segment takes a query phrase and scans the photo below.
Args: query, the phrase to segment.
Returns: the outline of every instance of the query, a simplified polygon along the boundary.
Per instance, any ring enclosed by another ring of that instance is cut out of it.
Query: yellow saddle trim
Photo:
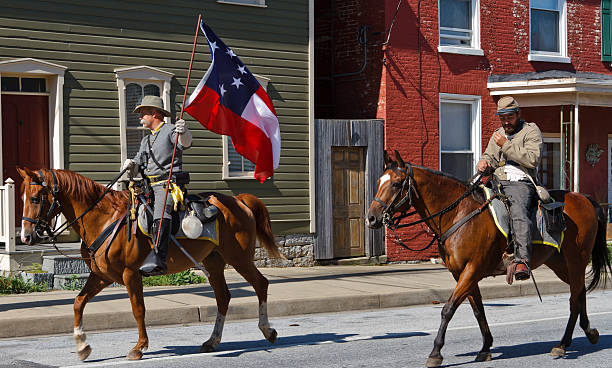
[[[492,201],[488,206],[490,210],[495,223],[498,229],[504,236],[507,242],[510,240],[508,235],[498,221],[498,217],[495,211]],[[532,240],[532,244],[539,244],[546,245],[556,248],[560,253],[560,249],[559,245],[541,240]],[[492,193],[491,189],[481,185],[483,189],[487,199],[491,197]],[[563,243],[564,231],[561,235],[560,243]]]

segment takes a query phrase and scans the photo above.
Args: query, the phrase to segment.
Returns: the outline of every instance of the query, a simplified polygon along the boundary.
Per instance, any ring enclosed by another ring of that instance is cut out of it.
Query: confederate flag
[[[255,164],[254,177],[262,182],[272,175],[279,164],[280,152],[280,135],[278,119],[270,98],[260,84],[236,55],[205,23],[201,22],[200,27],[207,38],[213,60],[207,72],[185,104],[185,111],[200,122],[206,128],[216,133],[230,136],[236,151]]]

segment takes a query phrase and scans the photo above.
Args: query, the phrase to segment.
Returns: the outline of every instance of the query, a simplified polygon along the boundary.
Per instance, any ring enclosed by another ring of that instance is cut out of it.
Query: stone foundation
[[[276,239],[280,247],[281,252],[288,259],[270,259],[266,250],[260,246],[259,241],[255,251],[254,262],[257,267],[306,267],[315,265],[314,254],[314,236],[310,234],[292,234],[284,236],[277,236]]]

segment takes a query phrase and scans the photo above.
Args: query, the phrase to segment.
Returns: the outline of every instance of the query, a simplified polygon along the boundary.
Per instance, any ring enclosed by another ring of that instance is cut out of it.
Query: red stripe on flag
[[[227,108],[220,104],[218,94],[205,85],[198,95],[184,110],[202,124],[206,128],[216,133],[231,136],[233,144],[237,152],[255,164],[255,178],[263,183],[269,177],[273,175],[273,163],[272,148],[270,140],[260,128],[232,112],[229,108]]]
[[[260,85],[259,89],[255,92],[265,103],[270,110],[270,111],[274,113],[274,115],[277,115],[271,100],[268,95],[263,88],[264,87]]]

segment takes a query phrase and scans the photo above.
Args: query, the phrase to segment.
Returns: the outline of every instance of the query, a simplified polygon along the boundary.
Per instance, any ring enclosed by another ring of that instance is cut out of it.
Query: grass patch
[[[190,284],[198,284],[206,282],[206,278],[203,276],[195,274],[189,270],[187,270],[182,272],[174,274],[155,276],[143,277],[143,286],[174,286]]]
[[[48,289],[47,283],[35,283],[29,280],[25,280],[19,275],[8,275],[10,276],[0,275],[0,294],[21,294],[25,293],[34,292],[47,291]]]

